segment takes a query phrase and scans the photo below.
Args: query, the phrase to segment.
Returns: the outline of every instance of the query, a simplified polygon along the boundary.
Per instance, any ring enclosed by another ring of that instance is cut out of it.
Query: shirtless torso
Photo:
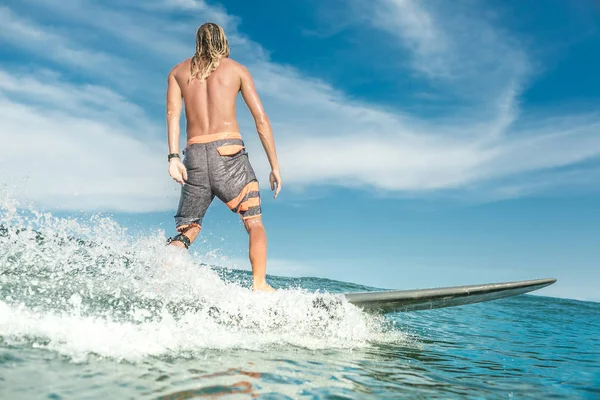
[[[272,169],[269,180],[276,198],[281,188],[281,177],[270,122],[264,110],[250,74],[244,66],[224,56],[204,82],[191,78],[191,60],[187,59],[174,67],[169,74],[166,100],[169,157],[169,173],[174,180],[183,185],[176,220],[178,235],[170,240],[171,245],[188,248],[200,232],[204,214],[215,196],[222,200],[233,211],[241,215],[250,237],[249,253],[254,279],[253,290],[272,290],[266,282],[266,233],[262,222],[258,182],[251,166],[240,134],[236,116],[236,96],[240,92],[255,121],[257,131]],[[184,160],[180,160],[180,119],[183,102],[185,106],[187,140]]]
[[[236,118],[236,99],[239,92],[246,93],[250,92],[254,89],[248,87],[251,83],[247,82],[248,72],[242,65],[230,59],[222,59],[219,66],[208,78],[204,84],[195,79],[189,83],[190,74],[190,60],[188,59],[176,66],[173,70],[172,75],[181,89],[182,96],[184,101],[188,140],[198,135],[212,134],[222,132],[238,132],[239,128]],[[263,113],[261,105],[256,103],[256,99],[251,103],[258,117]]]

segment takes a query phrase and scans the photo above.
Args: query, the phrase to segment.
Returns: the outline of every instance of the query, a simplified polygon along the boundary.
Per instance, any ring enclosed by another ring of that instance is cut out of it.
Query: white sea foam
[[[86,221],[57,217],[30,209],[20,212],[15,204],[5,200],[0,209],[0,223],[5,228],[0,233],[0,335],[6,340],[25,340],[36,346],[47,348],[78,359],[91,354],[128,360],[164,355],[184,356],[206,349],[261,349],[272,346],[296,346],[313,349],[362,347],[374,340],[403,340],[400,332],[387,330],[381,318],[365,314],[338,296],[325,293],[311,293],[298,289],[281,290],[276,293],[254,293],[234,280],[223,279],[210,267],[201,265],[186,252],[164,245],[164,232],[151,232],[135,238],[112,219],[95,216]]]

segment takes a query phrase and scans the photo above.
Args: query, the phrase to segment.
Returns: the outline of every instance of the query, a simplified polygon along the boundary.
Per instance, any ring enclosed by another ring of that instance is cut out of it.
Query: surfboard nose
[[[345,293],[344,295],[349,302],[366,311],[387,313],[401,311],[413,311],[458,306],[499,299],[518,295],[541,289],[555,283],[557,278],[546,278],[532,280],[448,287],[411,290],[397,290],[355,293]]]

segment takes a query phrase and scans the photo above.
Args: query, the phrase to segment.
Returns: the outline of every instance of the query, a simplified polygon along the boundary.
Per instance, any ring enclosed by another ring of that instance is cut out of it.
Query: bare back
[[[185,110],[188,140],[195,136],[212,134],[222,132],[237,132],[239,129],[236,118],[236,97],[241,88],[240,64],[227,58],[223,58],[216,70],[212,72],[205,82],[195,79],[188,83],[190,75],[190,59],[186,60],[175,67],[172,72],[180,88],[185,106]]]
[[[174,67],[168,75],[168,81],[166,98],[168,143],[170,153],[179,153],[180,119],[182,104],[182,99],[185,105],[187,140],[200,136],[228,132],[240,132],[236,117],[236,98],[239,91],[253,118],[258,135],[267,155],[271,168],[278,173],[279,169],[271,125],[257,92],[251,75],[246,67],[224,56],[219,65],[208,77],[203,83],[197,79],[189,80],[191,73],[191,60],[187,59]],[[280,179],[277,175],[277,194],[280,186]]]

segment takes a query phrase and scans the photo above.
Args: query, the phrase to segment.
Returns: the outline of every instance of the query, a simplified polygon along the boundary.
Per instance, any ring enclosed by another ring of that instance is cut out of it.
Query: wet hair
[[[190,81],[196,78],[203,82],[219,65],[222,57],[228,57],[230,53],[230,47],[224,31],[222,27],[215,23],[208,22],[203,24],[198,28],[196,36],[196,51],[191,60],[191,72]]]

